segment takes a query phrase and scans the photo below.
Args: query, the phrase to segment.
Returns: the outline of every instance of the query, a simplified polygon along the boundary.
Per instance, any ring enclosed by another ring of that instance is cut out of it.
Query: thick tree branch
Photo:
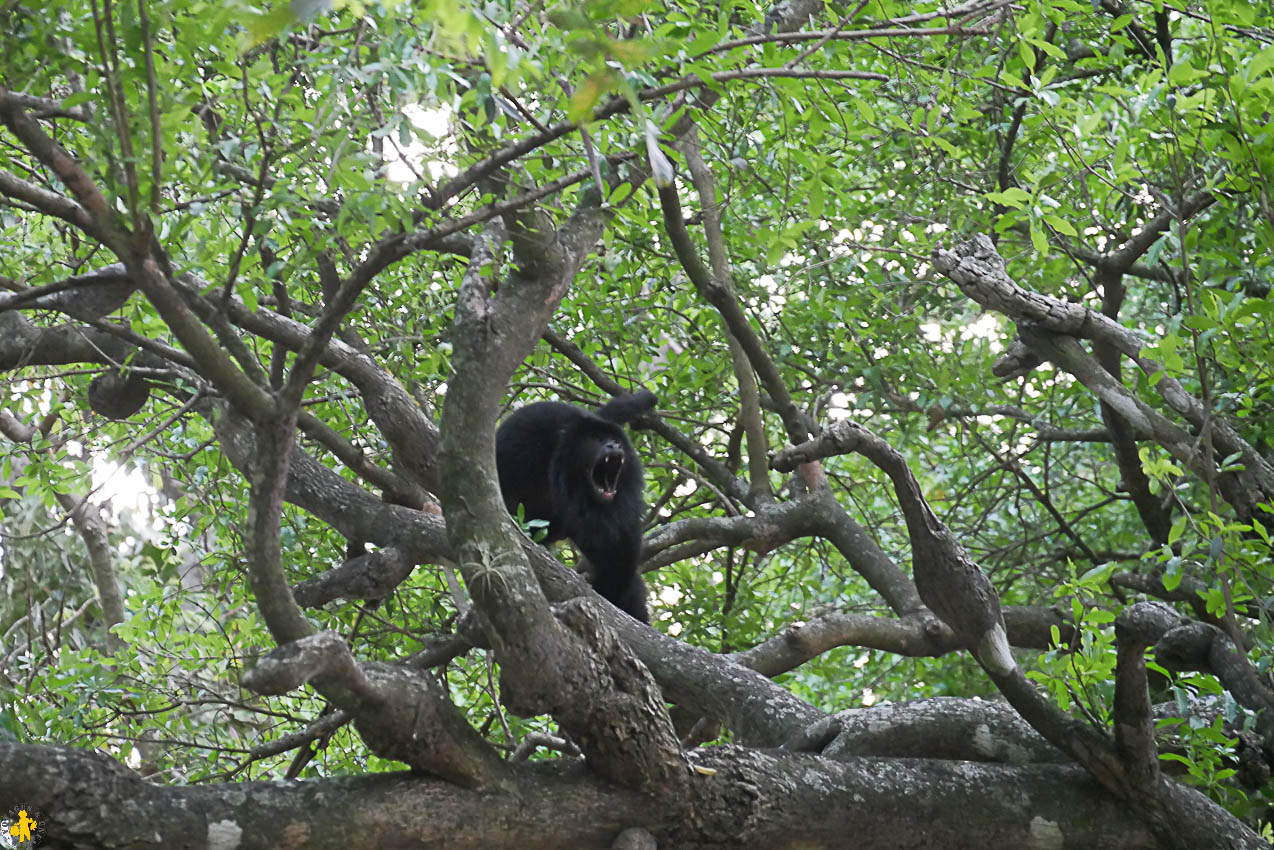
[[[777,635],[734,656],[738,662],[771,678],[791,670],[831,649],[842,646],[852,646],[879,650],[903,657],[937,657],[957,651],[963,645],[950,628],[927,617],[911,615],[896,619],[867,615],[834,612],[790,624]],[[1056,609],[1013,607],[1002,610],[1010,645],[1041,650],[1053,648],[1051,628],[1058,628],[1063,645],[1070,640],[1073,630]]]
[[[1156,782],[1124,762],[1108,738],[1065,714],[1040,693],[1016,664],[1009,652],[997,594],[981,570],[932,512],[902,458],[884,442],[849,420],[834,425],[808,444],[787,449],[775,458],[775,468],[789,468],[805,459],[807,448],[812,455],[829,449],[860,452],[885,471],[893,480],[909,531],[917,587],[925,604],[950,626],[1022,717],[1051,743],[1073,756],[1102,784],[1137,808],[1155,828],[1162,842],[1184,849],[1206,845],[1218,819],[1219,808],[1196,792],[1161,778]],[[1227,825],[1226,839],[1235,847],[1260,847],[1260,838],[1235,820]],[[1167,813],[1191,808],[1190,817],[1171,817]]]
[[[338,706],[353,716],[357,729],[373,751],[384,758],[395,759],[466,788],[478,788],[500,782],[507,774],[506,765],[452,704],[435,679],[406,668],[356,660],[343,639],[333,632],[321,632],[283,646],[257,662],[243,677],[243,684],[261,694],[284,694],[308,681],[324,684]]]
[[[990,671],[1003,674],[1017,668],[1008,644],[997,593],[986,577],[951,533],[933,512],[901,455],[883,440],[850,420],[846,420],[829,427],[813,441],[781,451],[772,462],[782,472],[830,450],[861,453],[888,475],[893,483],[907,526],[911,545],[916,588],[925,604],[956,633],[967,649]]]
[[[688,776],[672,726],[650,673],[602,621],[629,619],[611,607],[579,602],[566,606],[561,624],[551,616],[539,585],[525,558],[496,485],[494,432],[499,392],[518,364],[530,353],[608,215],[585,207],[559,233],[544,214],[507,219],[517,260],[493,295],[490,262],[473,262],[465,277],[456,309],[454,365],[456,371],[442,416],[442,501],[449,535],[483,626],[501,660],[507,699],[519,713],[551,712],[580,746],[592,768],[609,779],[656,794],[665,802],[683,804]]]
[[[1142,466],[1131,423],[1119,414],[1115,407],[1103,401],[1101,408],[1103,419],[1112,437],[1112,444],[1123,482],[1152,540],[1161,545],[1167,542],[1172,519],[1170,504],[1152,492],[1149,479]],[[1102,314],[1117,322],[1125,294],[1123,277],[1177,219],[1173,213],[1165,210],[1146,222],[1141,229],[1117,249],[1097,260],[1095,282],[1102,292]],[[1121,352],[1109,340],[1095,339],[1094,354],[1105,369],[1118,381],[1121,373]],[[1214,202],[1212,194],[1204,193],[1187,200],[1181,214],[1186,217],[1192,217]]]
[[[86,234],[103,242],[107,242],[107,234],[98,225],[89,212],[77,203],[61,195],[26,181],[6,171],[0,171],[0,194],[29,206],[42,213],[62,220],[78,228]]]
[[[53,171],[92,219],[95,228],[86,232],[110,247],[122,259],[128,252],[128,234],[117,226],[112,208],[95,184],[68,152],[44,132],[22,109],[21,102],[8,88],[0,85],[0,119],[33,156]]]
[[[1123,626],[1133,637],[1144,645],[1153,647],[1156,661],[1168,669],[1176,671],[1202,671],[1215,676],[1239,704],[1257,713],[1257,725],[1267,749],[1274,750],[1274,692],[1246,660],[1243,649],[1235,645],[1225,632],[1215,626],[1190,620],[1177,614],[1171,607],[1158,602],[1141,602],[1131,607]]]
[[[1084,353],[1055,335],[1102,340],[1133,360],[1152,381],[1159,394],[1168,405],[1200,431],[1207,429],[1219,454],[1239,456],[1245,469],[1219,475],[1225,495],[1244,520],[1252,516],[1258,502],[1274,498],[1274,467],[1243,438],[1232,425],[1212,413],[1165,372],[1162,364],[1142,354],[1141,344],[1134,333],[1107,317],[1079,304],[1074,304],[1025,290],[1008,277],[1004,262],[988,238],[980,235],[950,251],[937,247],[933,258],[935,267],[956,282],[963,292],[983,306],[1000,312],[1018,322],[1025,340],[1043,356],[1064,358],[1066,371],[1081,370],[1077,377],[1137,427],[1153,433],[1179,459],[1188,463],[1205,481],[1213,478],[1212,459],[1194,458],[1195,451],[1181,430],[1151,410],[1094,362],[1095,371],[1083,366]]]
[[[1143,604],[1136,604],[1125,610],[1116,618],[1117,664],[1115,679],[1114,720],[1115,739],[1121,760],[1126,767],[1129,782],[1141,788],[1151,788],[1159,779],[1158,749],[1155,741],[1153,712],[1149,696],[1144,654],[1149,643],[1145,638],[1145,627],[1138,621],[1140,612],[1146,610]]]
[[[90,751],[29,746],[0,740],[0,797],[20,800],[46,818],[48,846],[233,846],[246,850],[325,850],[348,847],[352,836],[367,846],[391,846],[408,850],[607,850],[623,827],[638,823],[657,837],[660,847],[726,848],[837,850],[852,833],[856,850],[897,850],[898,846],[1053,846],[1166,848],[1171,845],[1147,841],[1147,826],[1075,769],[1064,765],[1014,766],[911,759],[900,762],[858,757],[840,761],[802,754],[780,754],[721,747],[696,752],[691,794],[700,819],[689,823],[670,807],[652,806],[649,798],[613,784],[598,783],[568,764],[537,761],[514,766],[506,791],[467,790],[455,784],[401,773],[302,782],[217,784],[167,788],[147,784],[108,757]],[[1220,831],[1209,846],[1220,846],[1229,837]]]

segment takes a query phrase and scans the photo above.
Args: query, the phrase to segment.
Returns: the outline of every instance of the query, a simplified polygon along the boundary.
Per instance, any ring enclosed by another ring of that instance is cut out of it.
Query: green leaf
[[[1113,562],[1098,565],[1085,572],[1080,578],[1080,582],[1084,584],[1097,585],[1104,585],[1118,565]]]
[[[611,204],[618,205],[628,198],[632,193],[633,189],[632,184],[628,182],[618,184],[609,196],[608,200]]]
[[[1077,237],[1078,233],[1074,227],[1066,220],[1056,215],[1047,213],[1042,216],[1043,220],[1061,234],[1072,237]]]
[[[1001,192],[989,192],[984,195],[991,202],[1016,209],[1022,209],[1031,201],[1031,195],[1018,187],[1010,187]]]
[[[1042,256],[1048,254],[1048,245],[1046,237],[1042,229],[1039,227],[1037,222],[1032,221],[1030,229],[1030,236],[1032,244],[1036,252]]]
[[[1254,56],[1247,60],[1244,65],[1244,70],[1249,81],[1254,81],[1274,67],[1274,44],[1260,51]]]
[[[1168,81],[1175,86],[1185,86],[1197,80],[1207,76],[1207,72],[1201,69],[1195,68],[1187,63],[1177,62],[1172,65],[1168,73]]]
[[[618,74],[610,69],[604,69],[590,75],[572,94],[567,115],[569,120],[575,123],[585,123],[591,116],[594,109],[604,95],[616,86],[619,80]]]

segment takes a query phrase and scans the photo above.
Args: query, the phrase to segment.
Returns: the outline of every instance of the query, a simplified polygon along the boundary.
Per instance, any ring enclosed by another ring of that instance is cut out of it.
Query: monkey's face
[[[625,461],[624,447],[615,439],[606,439],[598,442],[597,449],[590,471],[589,479],[594,496],[601,502],[609,503],[613,501],[619,488],[620,479]]]

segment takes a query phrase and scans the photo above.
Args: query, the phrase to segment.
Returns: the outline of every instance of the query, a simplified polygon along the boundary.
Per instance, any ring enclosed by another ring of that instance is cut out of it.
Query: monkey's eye
[[[624,453],[621,447],[614,443],[608,443],[603,445],[591,471],[591,482],[597,497],[604,501],[609,501],[613,500],[618,489],[620,476],[624,461]]]

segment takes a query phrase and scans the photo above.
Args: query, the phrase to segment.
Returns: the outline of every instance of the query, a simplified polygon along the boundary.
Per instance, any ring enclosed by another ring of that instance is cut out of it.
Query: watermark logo
[[[36,812],[25,806],[16,806],[9,809],[4,819],[0,821],[0,848],[21,848],[21,850],[33,850],[40,845],[45,833],[45,827],[42,814]]]

